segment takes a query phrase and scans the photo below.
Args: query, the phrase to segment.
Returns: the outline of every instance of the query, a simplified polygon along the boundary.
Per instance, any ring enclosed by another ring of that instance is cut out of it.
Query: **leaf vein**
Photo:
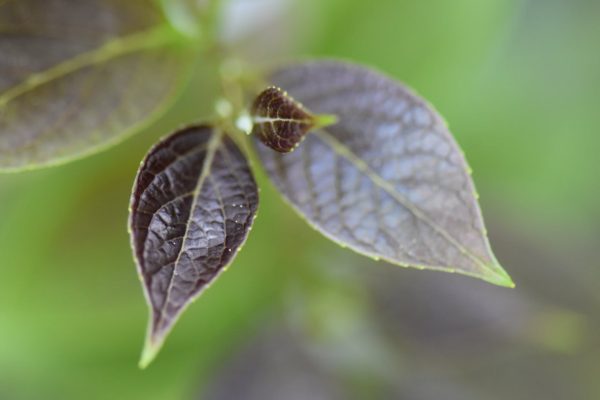
[[[431,227],[435,231],[452,245],[454,246],[462,253],[473,260],[478,265],[485,268],[486,264],[475,255],[470,252],[444,229],[432,220],[421,210],[414,204],[399,193],[364,161],[357,156],[354,152],[342,143],[334,136],[325,130],[322,129],[314,132],[318,138],[331,147],[334,152],[345,158],[353,164],[370,178],[376,186],[380,187],[387,192],[400,204],[411,212],[415,217]]]

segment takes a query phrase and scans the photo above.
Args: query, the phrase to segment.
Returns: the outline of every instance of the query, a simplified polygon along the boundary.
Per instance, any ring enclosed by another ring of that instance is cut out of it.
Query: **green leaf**
[[[476,277],[501,286],[513,286],[512,281],[496,260],[489,245],[470,172],[463,155],[441,117],[424,101],[400,83],[366,68],[336,61],[320,61],[290,66],[277,71],[269,78],[271,83],[284,89],[313,112],[336,115],[339,121],[334,125],[312,131],[293,153],[281,154],[261,145],[257,145],[258,152],[272,181],[298,212],[327,237],[362,254],[404,266],[454,272]]]
[[[188,76],[193,59],[181,43],[182,39],[166,22],[159,7],[151,0],[118,1],[114,0],[7,0],[0,3],[0,170],[17,170],[53,165],[80,157],[110,146],[152,121],[168,107]]]
[[[131,203],[130,218],[131,238],[135,256],[150,310],[150,317],[146,343],[139,366],[144,367],[155,357],[165,338],[182,312],[225,268],[233,259],[245,240],[253,222],[258,204],[258,190],[245,156],[230,138],[218,129],[207,126],[193,126],[179,131],[163,140],[151,149],[140,168],[134,186]]]

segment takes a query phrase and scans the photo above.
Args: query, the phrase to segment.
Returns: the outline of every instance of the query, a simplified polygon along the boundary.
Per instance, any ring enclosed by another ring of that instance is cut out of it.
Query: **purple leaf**
[[[235,144],[224,132],[209,126],[194,126],[178,131],[160,142],[150,150],[139,170],[135,181],[131,203],[130,219],[131,239],[135,257],[150,310],[150,318],[146,343],[140,364],[143,368],[153,359],[176,320],[189,303],[194,299],[216,278],[233,259],[246,238],[254,220],[258,204],[258,191],[246,158]]]
[[[405,86],[379,73],[360,66],[334,61],[316,61],[284,67],[271,75],[269,82],[283,89],[313,112],[338,116],[337,124],[311,131],[293,153],[279,154],[261,145],[256,146],[268,174],[278,189],[298,212],[315,228],[329,238],[362,254],[403,266],[459,273],[479,278],[501,286],[513,286],[511,279],[498,263],[490,249],[469,168],[462,153],[443,120],[432,107]]]

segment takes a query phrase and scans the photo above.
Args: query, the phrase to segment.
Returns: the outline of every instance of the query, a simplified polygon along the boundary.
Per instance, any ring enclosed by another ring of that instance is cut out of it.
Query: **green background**
[[[492,244],[500,261],[518,286],[514,290],[499,288],[471,279],[433,272],[414,271],[365,260],[324,240],[286,206],[259,169],[258,178],[262,188],[259,215],[248,241],[234,264],[184,315],[154,363],[145,372],[136,368],[146,325],[147,312],[131,254],[126,226],[130,189],[140,160],[153,142],[182,123],[197,120],[210,112],[214,82],[199,71],[176,108],[156,125],[116,147],[87,159],[45,170],[0,176],[0,399],[213,399],[240,398],[226,392],[238,384],[250,398],[262,398],[551,399],[600,399],[600,264],[597,255],[600,233],[600,172],[598,124],[600,93],[600,2],[592,0],[376,0],[299,0],[295,2],[248,0],[261,18],[275,10],[285,9],[277,24],[258,23],[258,29],[281,38],[283,46],[252,38],[261,63],[293,56],[339,57],[374,66],[408,84],[433,103],[447,121],[471,164]],[[307,384],[320,395],[308,395]]]

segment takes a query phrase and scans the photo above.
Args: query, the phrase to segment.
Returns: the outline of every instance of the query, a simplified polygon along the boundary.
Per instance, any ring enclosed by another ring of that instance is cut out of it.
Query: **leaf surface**
[[[148,154],[138,172],[133,191],[130,214],[130,227],[133,250],[150,310],[150,319],[146,343],[140,365],[145,366],[152,360],[178,317],[188,304],[200,294],[232,260],[246,238],[254,219],[258,203],[257,187],[245,157],[232,140],[218,129],[207,126],[193,126],[179,131],[158,143]]]
[[[511,279],[497,262],[490,248],[469,170],[462,153],[441,117],[425,101],[401,84],[381,74],[362,67],[335,61],[317,61],[285,67],[273,73],[269,82],[283,89],[313,112],[336,115],[339,121],[334,125],[312,131],[293,153],[279,154],[261,145],[256,146],[268,174],[276,186],[298,212],[327,237],[362,254],[400,265],[459,273],[480,278],[498,285],[513,286]]]
[[[156,1],[148,0],[43,0],[0,0],[0,170],[19,170],[55,164],[79,157],[109,146],[151,121],[166,108],[182,86],[193,60],[181,44],[181,39],[167,23]]]

